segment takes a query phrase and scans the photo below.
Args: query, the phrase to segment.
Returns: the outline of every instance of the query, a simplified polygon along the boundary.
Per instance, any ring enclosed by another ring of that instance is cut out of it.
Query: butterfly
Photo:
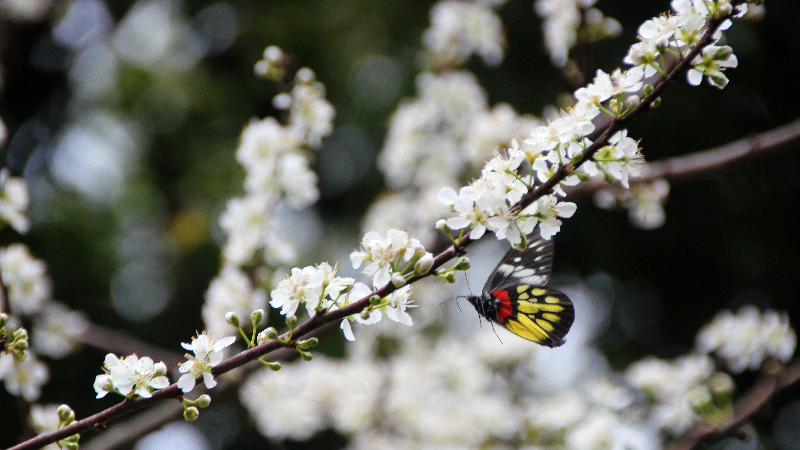
[[[553,261],[553,241],[542,239],[538,229],[529,235],[527,247],[523,250],[512,249],[508,251],[489,276],[479,297],[472,295],[465,297],[475,308],[479,315],[492,322],[497,323],[518,336],[548,347],[557,347],[566,342],[564,338],[574,321],[574,306],[566,295],[556,290],[543,287],[550,279]]]

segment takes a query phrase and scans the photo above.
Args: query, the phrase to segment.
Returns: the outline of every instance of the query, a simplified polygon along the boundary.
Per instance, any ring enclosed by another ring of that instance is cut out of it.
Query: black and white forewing
[[[553,262],[553,240],[544,240],[541,236],[538,228],[528,236],[528,246],[525,250],[510,249],[492,272],[483,289],[483,294],[487,295],[496,290],[518,285],[544,286],[549,280],[551,275]]]

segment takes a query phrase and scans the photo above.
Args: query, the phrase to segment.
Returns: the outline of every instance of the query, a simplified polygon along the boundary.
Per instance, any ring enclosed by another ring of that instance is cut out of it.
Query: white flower
[[[55,404],[50,404],[46,405],[38,404],[32,404],[30,411],[29,422],[33,427],[37,434],[42,434],[52,432],[58,429],[60,422],[58,411],[61,405]],[[43,448],[46,450],[60,450],[57,444],[51,444]]]
[[[411,285],[407,285],[391,293],[387,298],[389,304],[386,308],[386,314],[389,319],[407,326],[412,326],[413,322],[411,316],[406,310],[409,307],[413,307],[411,298]]]
[[[328,300],[335,302],[338,300],[342,292],[350,288],[355,282],[354,278],[336,276],[336,272],[338,271],[338,264],[334,266],[330,266],[326,261],[317,266],[319,270],[323,272],[323,279],[322,284],[324,288],[324,300]],[[327,304],[323,304],[324,307],[330,306]]]
[[[555,196],[550,195],[539,198],[538,203],[537,214],[541,221],[539,226],[542,239],[549,240],[560,231],[560,227],[562,223],[557,217],[570,218],[575,212],[577,207],[574,203],[568,202],[558,202]]]
[[[221,333],[230,329],[224,315],[230,312],[234,312],[240,317],[249,317],[252,311],[266,308],[267,300],[266,295],[261,289],[254,289],[250,280],[236,265],[226,264],[211,282],[205,294],[205,302],[202,308],[202,316],[207,330],[212,333]]]
[[[284,127],[273,117],[268,117],[260,121],[254,120],[249,123],[241,133],[240,142],[236,152],[237,159],[248,171],[259,165],[270,167],[275,167],[275,161],[278,156],[300,149],[302,145],[302,134],[296,129]]]
[[[747,305],[734,314],[729,311],[722,311],[715,316],[711,323],[702,328],[696,337],[696,345],[702,352],[713,353],[723,359],[732,373],[740,373],[746,370],[757,370],[767,356],[786,362],[792,357],[796,346],[796,334],[789,324],[787,314],[768,310],[762,314],[755,306]]]
[[[343,306],[347,305],[353,302],[360,301],[373,292],[365,283],[355,282],[353,287],[344,297],[339,303]],[[378,310],[373,322],[362,320],[359,314],[350,316],[342,320],[340,327],[343,331],[345,338],[349,341],[354,341],[354,335],[349,321],[358,321],[359,324],[366,325],[376,323],[380,318],[380,313]],[[338,309],[338,305],[334,305],[331,309],[332,310]]]
[[[28,191],[27,184],[23,178],[15,177],[10,176],[10,170],[4,167],[0,172],[0,220],[5,221],[18,232],[23,234],[28,231],[30,224],[28,219],[25,214],[30,202],[30,196]],[[0,145],[2,145],[3,124],[0,121]]]
[[[472,240],[478,239],[485,233],[486,227],[486,221],[492,214],[491,207],[494,203],[491,198],[491,194],[486,191],[480,192],[472,186],[466,186],[461,188],[458,194],[451,188],[447,187],[442,188],[439,193],[439,198],[442,203],[450,206],[453,211],[460,214],[456,217],[447,218],[447,225],[452,229],[456,230],[468,227],[473,228],[469,235]]]
[[[2,271],[3,279],[8,291],[8,301],[12,313],[27,315],[33,314],[41,310],[45,303],[50,300],[51,292],[51,285],[45,263],[33,257],[26,246],[22,244],[13,244],[6,248],[0,248],[0,271]]]
[[[287,316],[294,315],[300,303],[305,303],[310,315],[312,315],[322,300],[323,288],[323,282],[325,278],[325,272],[313,266],[308,266],[302,269],[298,268],[293,268],[291,274],[280,281],[277,288],[271,292],[271,298],[270,305],[274,308],[281,308],[281,314]]]
[[[663,15],[646,21],[639,27],[638,32],[639,36],[650,52],[664,49],[669,46],[669,42],[676,32],[679,25],[680,16],[671,16]]]
[[[163,362],[155,363],[148,357],[138,358],[135,354],[125,357],[117,357],[114,353],[110,353],[105,356],[103,368],[104,373],[95,377],[94,388],[97,393],[97,398],[101,398],[110,392],[116,392],[126,397],[137,395],[143,398],[151,398],[153,390],[166,388],[170,384],[168,379],[165,375],[167,371],[166,366]]]
[[[352,252],[350,258],[354,268],[358,270],[365,261],[370,263],[362,270],[365,275],[375,274],[373,278],[373,285],[378,289],[390,282],[392,273],[396,271],[395,264],[399,261],[401,254],[403,260],[410,261],[416,254],[423,255],[426,251],[416,238],[409,238],[408,234],[404,231],[392,228],[388,230],[386,239],[375,232],[367,232],[361,242],[361,250]]]
[[[693,62],[693,67],[687,73],[687,80],[692,85],[699,85],[704,75],[707,77],[710,84],[719,88],[724,88],[727,84],[728,80],[723,71],[727,68],[736,68],[739,62],[729,46],[723,46],[709,45],[703,49],[702,54],[697,56]]]
[[[90,323],[85,313],[71,310],[61,303],[51,302],[42,310],[42,314],[34,324],[32,336],[32,344],[39,352],[52,358],[61,359],[75,351],[79,346],[81,341],[80,337],[89,329]]]
[[[212,368],[222,362],[224,356],[222,350],[235,342],[235,337],[214,338],[213,336],[204,332],[191,340],[191,344],[181,343],[182,347],[193,352],[195,356],[186,355],[187,361],[183,363],[179,366],[179,371],[184,374],[178,380],[177,387],[185,393],[189,392],[194,388],[197,376],[202,375],[205,386],[209,389],[215,387],[217,383],[214,378],[211,372]]]
[[[620,180],[625,188],[629,188],[629,176],[640,176],[644,162],[643,158],[639,150],[638,143],[627,135],[627,130],[625,129],[614,134],[609,140],[610,144],[615,145],[615,149],[612,158],[614,159],[606,164],[606,171],[615,178]]]
[[[335,108],[325,99],[325,88],[323,84],[315,80],[313,72],[306,67],[297,72],[297,82],[291,91],[291,103],[289,121],[291,127],[300,130],[306,142],[313,148],[320,148],[323,138],[331,134],[333,130],[333,121],[335,114]]]
[[[0,380],[5,381],[5,387],[9,394],[22,397],[29,402],[35,402],[40,396],[42,387],[49,379],[50,373],[47,365],[40,361],[30,349],[25,352],[26,358],[22,361],[17,361],[12,354],[0,353]]]
[[[472,54],[479,54],[487,65],[496,66],[502,61],[503,55],[504,39],[501,21],[497,14],[490,9],[489,5],[480,3],[469,3],[451,0],[437,2],[430,10],[431,27],[423,33],[423,41],[425,45],[443,65],[461,64],[467,61]]]

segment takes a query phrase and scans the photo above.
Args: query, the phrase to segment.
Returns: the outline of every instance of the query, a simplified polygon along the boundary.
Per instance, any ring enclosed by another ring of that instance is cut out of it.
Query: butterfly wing
[[[496,290],[490,294],[497,304],[496,321],[514,334],[545,346],[554,347],[561,345],[574,320],[574,306],[567,296],[559,291],[538,286],[524,285],[518,285],[510,288]]]
[[[546,346],[555,347],[561,345],[574,320],[574,306],[567,296],[559,291],[543,287],[550,279],[553,261],[553,242],[541,238],[538,228],[528,236],[528,245],[524,250],[510,249],[501,260],[488,279],[483,289],[482,298],[491,304],[492,308],[485,307],[484,311],[492,310],[494,316],[490,318],[518,336]]]
[[[540,235],[538,226],[535,231],[528,235],[528,245],[524,250],[510,249],[501,260],[492,272],[483,288],[483,294],[487,295],[497,289],[520,284],[525,284],[537,286],[545,286],[551,277],[553,258],[553,240],[544,240]]]

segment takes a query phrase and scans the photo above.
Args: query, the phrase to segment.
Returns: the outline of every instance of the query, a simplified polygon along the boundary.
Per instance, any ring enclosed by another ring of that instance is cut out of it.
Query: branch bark
[[[783,368],[772,373],[766,373],[735,403],[732,417],[723,425],[715,427],[705,422],[701,422],[697,424],[683,436],[667,444],[663,450],[692,450],[697,448],[701,445],[714,443],[731,436],[755,414],[780,392],[790,386],[800,381],[800,358],[797,358]]]

